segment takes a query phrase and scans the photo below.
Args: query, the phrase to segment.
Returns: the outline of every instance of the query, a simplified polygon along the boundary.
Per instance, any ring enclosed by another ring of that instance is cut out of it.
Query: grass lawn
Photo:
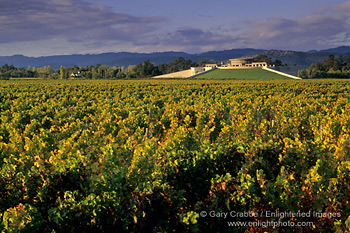
[[[217,69],[195,77],[197,79],[235,79],[239,80],[250,79],[290,79],[286,77],[260,68],[255,68],[257,69]]]

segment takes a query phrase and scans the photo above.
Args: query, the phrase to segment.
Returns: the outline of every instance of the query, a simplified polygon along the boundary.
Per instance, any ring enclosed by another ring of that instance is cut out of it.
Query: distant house
[[[229,62],[227,63],[227,67],[243,67],[247,65],[247,64],[251,64],[252,63],[252,59],[229,59]]]
[[[265,62],[253,62],[253,59],[243,58],[239,58],[237,59],[229,59],[228,61],[219,63],[205,64],[205,66],[203,67],[191,67],[190,69],[182,71],[172,73],[168,74],[165,74],[153,77],[154,78],[189,78],[217,69],[251,69],[258,68],[267,69],[269,65]]]
[[[70,78],[82,78],[82,77],[79,71],[76,73],[73,72],[70,76]]]
[[[227,67],[266,67],[269,65],[265,62],[253,62],[252,59],[229,59],[229,61],[227,65]]]

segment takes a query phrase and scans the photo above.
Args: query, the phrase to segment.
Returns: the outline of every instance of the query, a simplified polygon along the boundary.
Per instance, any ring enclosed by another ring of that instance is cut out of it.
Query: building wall
[[[267,63],[265,62],[253,62],[252,65],[254,67],[267,67]]]
[[[245,66],[245,65],[248,61],[245,59],[230,59],[229,62],[228,66],[238,67]]]
[[[217,64],[206,64],[205,67],[213,67],[211,68],[215,67],[219,67],[218,66]]]
[[[191,67],[191,76],[198,74],[202,72],[206,71],[205,67]]]

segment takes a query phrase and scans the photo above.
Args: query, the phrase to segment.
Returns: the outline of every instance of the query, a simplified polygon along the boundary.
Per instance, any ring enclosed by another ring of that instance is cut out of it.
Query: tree
[[[167,64],[159,64],[158,66],[158,70],[160,74],[165,74],[170,73],[169,70],[169,65]]]
[[[343,72],[350,72],[350,57],[348,57],[345,64],[344,65],[342,69]]]
[[[342,67],[344,64],[344,60],[342,56],[343,55],[339,55],[337,59],[335,59],[333,67],[334,72],[335,71],[341,71]]]
[[[147,60],[135,66],[133,70],[135,73],[136,77],[148,77],[155,76],[159,74],[158,67],[154,66],[154,64],[149,61],[151,60]]]
[[[277,66],[282,66],[282,61],[277,59],[276,59],[274,63],[276,67]]]
[[[271,57],[270,57],[266,55],[261,55],[263,54],[259,55],[253,58],[253,62],[266,62],[268,64],[272,64],[272,60]]]
[[[9,77],[4,76],[1,72],[0,74],[0,80],[9,80]]]
[[[335,62],[334,55],[330,54],[327,59],[323,61],[321,65],[321,69],[322,71],[326,71],[326,72],[334,66]]]
[[[307,70],[307,76],[310,78],[350,78],[350,66],[348,66],[349,62],[350,62],[350,58],[348,58],[347,63],[344,63],[344,59],[340,54],[336,59],[334,55],[330,54],[325,60],[320,63],[312,64],[311,64]]]
[[[116,76],[117,79],[125,79],[126,77],[126,75],[124,71],[120,71],[122,72],[118,72]]]
[[[307,78],[307,71],[305,70],[299,70],[298,73],[298,77],[303,78],[303,79]]]
[[[65,75],[64,74],[64,69],[62,65],[61,64],[60,71],[60,79],[64,79]]]
[[[187,60],[182,57],[178,57],[178,58],[169,63],[169,72],[175,72],[183,70],[185,70],[189,69],[194,66],[197,66],[197,64],[192,62],[190,59],[187,59]]]

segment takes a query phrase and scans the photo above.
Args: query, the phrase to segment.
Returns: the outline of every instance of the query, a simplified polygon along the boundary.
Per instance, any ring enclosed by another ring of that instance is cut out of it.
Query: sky
[[[174,1],[162,0],[84,0],[0,0],[0,56],[7,56],[18,54],[35,57],[53,55],[80,54],[94,54],[108,52],[143,52],[181,51],[191,53],[198,53],[215,50],[225,50],[239,48],[274,49],[304,51],[325,49],[341,46],[350,46],[350,1],[338,0],[253,0],[247,1],[225,0],[178,0]]]

